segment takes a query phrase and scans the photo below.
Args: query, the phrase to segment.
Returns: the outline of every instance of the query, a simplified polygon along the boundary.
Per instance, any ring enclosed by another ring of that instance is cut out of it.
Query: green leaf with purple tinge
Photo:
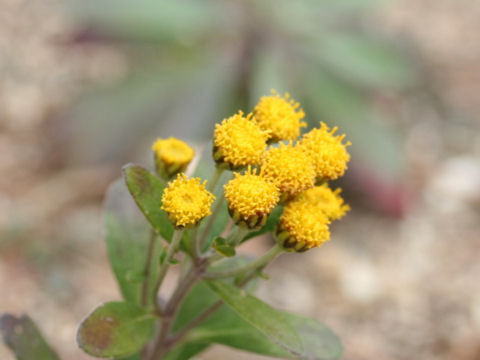
[[[161,200],[165,184],[160,178],[141,166],[129,164],[123,167],[124,178],[128,188],[132,196],[140,209],[156,231],[164,238],[168,241],[171,239],[174,229],[172,223],[168,220],[168,216],[161,208],[162,202]]]
[[[11,349],[19,360],[59,360],[58,356],[51,348],[45,340],[39,330],[29,316],[23,315],[18,318],[9,314],[5,314],[0,317],[0,333],[2,334],[4,343]]]
[[[145,309],[131,303],[123,302],[109,302],[97,308],[81,323],[77,335],[77,340],[79,347],[87,353],[93,356],[107,358],[118,358],[132,355],[141,350],[154,334],[155,317]]]

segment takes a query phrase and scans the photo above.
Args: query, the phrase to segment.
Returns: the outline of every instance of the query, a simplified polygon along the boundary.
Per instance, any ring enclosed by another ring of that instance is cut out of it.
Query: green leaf
[[[415,79],[415,73],[413,65],[405,56],[391,44],[385,42],[378,39],[370,38],[364,35],[351,34],[329,33],[318,41],[314,55],[335,74],[345,80],[354,84],[369,87],[405,87],[413,84]]]
[[[190,332],[185,340],[185,344],[173,350],[174,353],[180,353],[189,350],[197,349],[198,352],[209,346],[212,343],[217,343],[260,354],[274,356],[284,355],[289,356],[287,352],[271,341],[258,330],[240,317],[228,306],[222,305],[220,308],[208,317],[198,326]],[[189,294],[182,305],[175,322],[173,330],[176,332],[198,316],[204,311],[221,299],[203,282],[196,284]],[[189,357],[174,357],[172,355],[171,359],[186,359]],[[197,348],[193,345],[201,345]],[[188,345],[186,349],[182,347]]]
[[[134,165],[126,165],[123,169],[125,181],[130,192],[138,206],[152,226],[162,237],[169,241],[173,234],[174,228],[167,215],[161,208],[162,203],[161,199],[165,185],[163,181],[146,169],[140,166]]]
[[[235,247],[227,243],[226,239],[225,239],[221,237],[218,237],[214,239],[213,244],[213,248],[220,254],[226,257],[232,257],[236,255]]]
[[[267,221],[265,225],[259,230],[252,232],[251,232],[242,240],[245,241],[255,237],[262,235],[269,232],[273,232],[278,221],[283,211],[283,206],[278,206],[274,208],[272,212],[267,219]]]
[[[105,238],[110,262],[124,299],[135,304],[140,304],[140,297],[148,244],[150,236],[150,228],[149,224],[133,200],[122,180],[118,180],[111,185],[107,192],[105,206],[105,221],[106,233]],[[158,238],[154,247],[153,258],[155,259],[159,257],[161,243]],[[147,300],[151,299],[156,276],[151,276]],[[152,265],[150,269],[150,274],[156,274],[155,270],[158,266],[157,261],[152,261]]]
[[[194,359],[193,356],[199,353],[209,347],[211,343],[204,343],[197,342],[193,343],[183,343],[172,350],[165,355],[165,360],[187,360]]]
[[[207,283],[214,292],[240,316],[273,341],[284,348],[292,354],[299,355],[303,353],[303,346],[296,332],[285,319],[281,312],[274,309],[267,304],[246,292],[234,286],[221,281],[211,281]]]
[[[281,312],[284,318],[297,333],[303,345],[303,352],[300,357],[302,359],[320,359],[324,360],[331,359],[339,359],[342,354],[342,347],[340,339],[327,327],[321,323],[313,319],[286,312]]]
[[[99,357],[112,358],[125,357],[134,354],[142,348],[150,339],[154,333],[155,317],[143,308],[130,303],[122,302],[109,302],[94,310],[82,323],[79,328],[77,335],[77,341],[80,347],[87,353],[93,356]]]
[[[172,258],[169,260],[169,264],[173,265],[177,265],[181,262],[180,261],[174,258]]]
[[[297,334],[303,346],[303,351],[300,357],[291,354],[274,342],[249,322],[245,320],[229,306],[223,305],[209,316],[195,328],[189,332],[181,346],[174,349],[168,359],[175,360],[186,359],[207,347],[212,343],[221,344],[243,350],[264,355],[286,358],[317,359],[338,359],[341,354],[341,344],[335,334],[325,326],[317,321],[285,312],[278,312]],[[174,330],[178,331],[189,322],[218,301],[219,297],[203,282],[196,285],[185,299],[175,323]],[[184,351],[193,350],[198,349],[184,358],[180,354]]]
[[[0,332],[6,345],[10,348],[19,360],[59,360],[58,356],[47,343],[33,321],[26,314],[18,318],[9,314],[5,314],[0,317]]]

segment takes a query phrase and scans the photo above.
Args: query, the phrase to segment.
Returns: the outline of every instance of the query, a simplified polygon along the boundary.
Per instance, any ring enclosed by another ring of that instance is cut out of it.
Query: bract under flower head
[[[277,238],[280,245],[286,249],[291,249],[295,251],[304,251],[314,247],[318,247],[330,239],[329,222],[327,217],[323,212],[319,211],[316,206],[307,204],[300,202],[292,201],[285,206],[277,227]]]
[[[214,147],[213,152],[214,160],[220,165],[225,164],[232,169],[238,169],[248,165],[257,165],[260,161],[261,157],[267,146],[268,132],[260,129],[252,119],[252,114],[248,114],[245,118],[243,112],[239,111],[238,113],[224,120],[221,124],[217,124],[215,128],[213,141]]]
[[[293,147],[291,143],[287,145],[282,143],[278,148],[272,148],[267,151],[263,157],[261,165],[262,175],[269,180],[277,185],[281,192],[288,198],[292,198],[303,191],[314,186],[315,178],[315,172],[312,164],[306,154],[296,147]]]
[[[270,137],[272,141],[287,140],[294,140],[299,136],[301,127],[305,127],[306,123],[301,121],[305,116],[304,111],[300,108],[300,104],[294,100],[290,98],[290,94],[287,92],[283,98],[272,89],[271,95],[261,97],[254,110],[255,119],[262,129],[271,130]]]
[[[280,193],[276,185],[256,173],[250,169],[244,174],[235,173],[235,178],[229,181],[225,186],[225,196],[228,202],[229,211],[236,223],[251,228],[257,228],[264,225],[268,216],[272,210],[278,203]]]
[[[171,137],[167,139],[158,139],[153,143],[152,148],[154,152],[156,170],[163,178],[168,179],[172,177],[179,172],[183,172],[194,157],[194,150],[184,142],[176,138]]]
[[[188,179],[186,175],[182,173],[177,176],[175,180],[171,181],[165,189],[162,198],[162,209],[166,211],[174,226],[178,228],[185,228],[194,226],[203,218],[211,214],[211,205],[215,196],[205,189],[206,180],[203,184],[200,178],[194,178]]]
[[[338,128],[336,127],[330,130],[325,123],[321,122],[321,127],[310,131],[304,135],[297,146],[304,151],[314,164],[317,180],[334,180],[343,175],[347,168],[347,164],[351,158],[346,148],[351,144],[350,142],[342,143],[346,135],[334,135]]]
[[[350,210],[350,206],[344,204],[344,200],[340,195],[341,189],[332,190],[327,184],[322,184],[324,185],[314,187],[305,191],[298,195],[294,201],[305,204],[309,206],[312,205],[325,214],[330,221],[339,219],[345,215],[348,210]]]

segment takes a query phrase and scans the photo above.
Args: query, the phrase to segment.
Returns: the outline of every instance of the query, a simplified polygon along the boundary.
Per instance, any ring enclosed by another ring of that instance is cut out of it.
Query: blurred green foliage
[[[260,1],[214,0],[186,0],[173,2],[164,0],[71,0],[71,9],[81,27],[97,40],[119,43],[129,58],[129,72],[122,82],[106,88],[94,90],[76,107],[72,114],[76,137],[81,143],[81,157],[91,160],[117,159],[124,162],[148,138],[174,135],[182,138],[203,140],[210,134],[215,123],[239,109],[250,111],[259,97],[274,88],[280,92],[289,91],[305,108],[310,125],[317,125],[320,120],[340,127],[354,144],[352,152],[393,179],[401,170],[400,152],[396,132],[392,126],[393,110],[383,112],[373,104],[378,95],[397,93],[414,85],[416,76],[414,68],[401,47],[373,32],[366,20],[382,2],[378,0],[264,0]],[[88,147],[84,146],[84,139],[88,139]]]

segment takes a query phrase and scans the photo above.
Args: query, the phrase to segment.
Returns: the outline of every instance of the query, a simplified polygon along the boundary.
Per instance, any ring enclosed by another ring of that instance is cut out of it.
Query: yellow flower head
[[[330,221],[339,219],[345,215],[348,210],[350,210],[350,206],[344,204],[344,200],[340,195],[341,191],[340,187],[333,191],[327,184],[322,184],[324,185],[314,187],[301,193],[294,201],[305,204],[309,206],[312,205],[325,214]]]
[[[211,205],[215,196],[205,189],[206,180],[203,184],[200,178],[194,178],[188,179],[186,175],[182,173],[177,175],[176,179],[168,183],[167,187],[164,191],[162,198],[162,209],[166,211],[170,219],[176,228],[183,228],[192,227],[205,217],[211,214]]]
[[[229,181],[225,186],[225,196],[228,202],[229,211],[232,217],[238,225],[242,225],[249,228],[259,228],[264,225],[269,214],[279,201],[279,191],[276,185],[270,182],[249,168],[247,172],[242,175],[235,173],[235,178]]]
[[[322,244],[330,239],[329,221],[326,215],[322,212],[318,210],[316,206],[307,204],[300,202],[294,201],[288,203],[285,207],[277,225],[277,238],[281,246],[287,249],[291,249],[299,252],[307,250],[314,247],[320,247]]]
[[[287,92],[283,98],[272,89],[270,96],[265,96],[261,97],[258,103],[255,107],[253,111],[257,122],[262,129],[270,130],[271,132],[270,136],[272,141],[287,140],[294,140],[299,136],[301,127],[305,127],[306,123],[301,121],[305,115],[304,111],[300,108],[300,104],[294,100],[290,98],[290,94]]]
[[[344,145],[343,141],[346,135],[334,135],[338,128],[336,127],[330,130],[325,123],[321,122],[321,127],[318,129],[314,129],[304,135],[298,145],[307,155],[313,162],[315,169],[317,180],[333,180],[343,175],[347,167],[347,163],[351,159],[346,147],[352,144],[348,141]]]
[[[156,169],[160,176],[166,179],[170,178],[179,172],[183,172],[194,157],[194,150],[184,142],[175,138],[171,137],[167,139],[158,139],[153,143],[152,148],[154,152],[155,163]]]
[[[260,129],[252,119],[252,114],[248,114],[245,118],[240,110],[238,113],[226,119],[220,124],[216,125],[214,133],[213,146],[214,144],[213,152],[214,160],[219,164],[226,164],[231,169],[238,169],[248,165],[255,165],[259,163],[262,155],[267,148],[268,132]]]
[[[287,198],[291,198],[303,191],[314,186],[315,178],[315,172],[312,164],[307,156],[297,147],[293,147],[291,143],[287,145],[282,143],[278,148],[273,148],[268,150],[263,157],[261,165],[262,173],[264,177],[277,185],[283,195]]]

